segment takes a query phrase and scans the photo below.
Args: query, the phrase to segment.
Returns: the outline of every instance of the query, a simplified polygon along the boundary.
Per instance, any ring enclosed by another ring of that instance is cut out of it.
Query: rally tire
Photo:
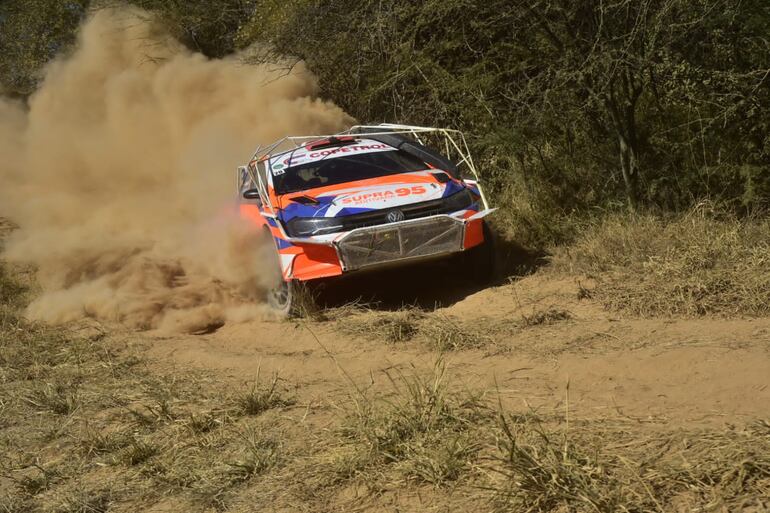
[[[288,281],[283,278],[278,249],[272,236],[266,228],[262,233],[262,243],[266,253],[267,272],[272,273],[269,281],[275,284],[266,291],[265,299],[268,305],[279,314],[287,317],[292,315],[295,307],[296,287],[296,283],[293,279]]]
[[[279,284],[267,291],[267,302],[270,307],[278,313],[284,316],[288,317],[294,314],[295,306],[295,301],[297,282],[293,280],[287,281],[281,280]]]

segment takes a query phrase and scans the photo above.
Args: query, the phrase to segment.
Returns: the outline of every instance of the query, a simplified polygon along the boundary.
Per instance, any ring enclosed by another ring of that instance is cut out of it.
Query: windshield
[[[337,156],[286,168],[273,176],[274,188],[278,194],[283,194],[349,182],[402,173],[425,170],[428,166],[418,158],[395,149],[390,151]]]

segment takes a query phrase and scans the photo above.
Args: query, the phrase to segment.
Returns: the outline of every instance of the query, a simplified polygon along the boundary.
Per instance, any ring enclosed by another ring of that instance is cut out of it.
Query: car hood
[[[324,187],[286,195],[280,199],[281,217],[285,222],[297,217],[339,217],[372,211],[393,209],[400,206],[440,199],[461,191],[466,186],[457,180],[449,179],[445,173],[438,171],[425,171],[413,173],[406,173]]]

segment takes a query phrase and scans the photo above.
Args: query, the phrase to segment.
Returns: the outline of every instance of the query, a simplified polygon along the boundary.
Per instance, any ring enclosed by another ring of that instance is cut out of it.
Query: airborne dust
[[[265,257],[251,229],[235,216],[235,167],[245,161],[256,146],[293,133],[327,133],[337,131],[352,121],[338,106],[316,99],[317,83],[300,63],[290,74],[276,66],[245,65],[239,57],[213,61],[187,50],[163,32],[144,11],[115,9],[96,12],[83,25],[76,50],[48,66],[42,85],[26,106],[0,97],[0,213],[20,226],[6,241],[3,258],[36,266],[42,292],[27,309],[29,317],[55,323],[90,317],[138,328],[191,332],[259,315],[265,284],[260,263]]]

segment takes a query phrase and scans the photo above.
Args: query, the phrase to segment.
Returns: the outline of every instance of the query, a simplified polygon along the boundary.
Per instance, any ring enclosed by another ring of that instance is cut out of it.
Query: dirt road
[[[609,313],[591,299],[577,299],[580,286],[575,279],[558,279],[532,276],[511,284],[479,291],[430,314],[454,322],[475,323],[491,342],[480,349],[449,352],[444,357],[453,373],[470,387],[488,389],[514,405],[549,410],[564,408],[568,393],[570,414],[590,418],[616,416],[669,425],[720,424],[770,417],[770,319],[628,319]],[[381,380],[384,370],[400,367],[429,368],[437,356],[413,341],[389,344],[375,331],[360,337],[342,334],[341,325],[360,322],[360,317],[350,316],[327,322],[270,320],[268,315],[265,319],[244,324],[225,326],[213,334],[176,336],[148,335],[148,352],[154,360],[219,371],[224,378],[242,383],[253,379],[259,368],[279,372],[283,377],[322,398],[345,384],[341,369],[361,383]],[[547,312],[565,312],[565,318],[522,327],[516,320]]]
[[[768,511],[770,426],[770,319],[627,318],[603,309],[591,279],[562,277],[548,270],[504,285],[480,290],[461,284],[449,291],[442,281],[432,292],[410,276],[384,278],[391,288],[371,283],[359,290],[396,291],[394,297],[422,299],[409,308],[383,299],[377,308],[347,305],[344,297],[333,300],[337,306],[294,321],[273,318],[267,309],[258,320],[227,324],[198,336],[139,331],[92,321],[76,321],[63,328],[27,323],[6,307],[0,343],[4,384],[0,420],[0,510],[132,512],[374,511],[617,511],[620,505],[634,511]]]

